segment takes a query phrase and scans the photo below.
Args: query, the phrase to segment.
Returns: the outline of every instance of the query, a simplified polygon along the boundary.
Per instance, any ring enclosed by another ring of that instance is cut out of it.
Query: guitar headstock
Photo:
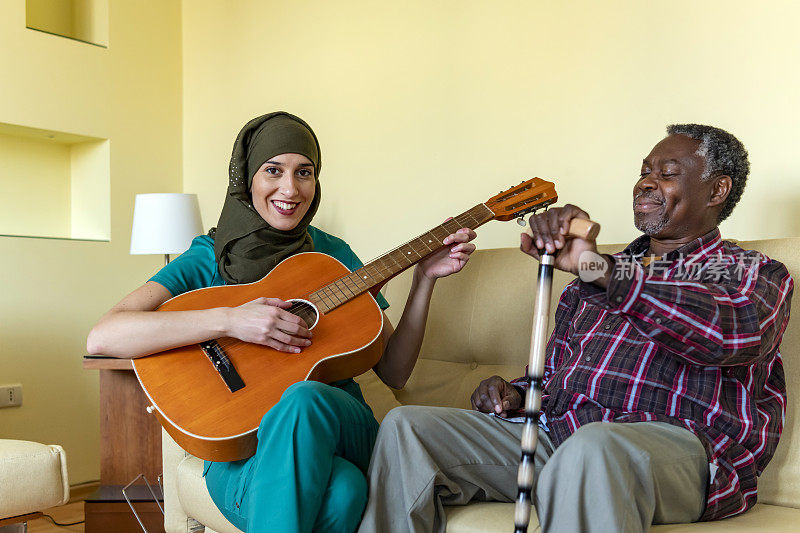
[[[556,202],[558,198],[553,183],[537,178],[532,178],[506,190],[494,196],[484,203],[494,214],[497,220],[505,221],[523,217],[527,214]]]

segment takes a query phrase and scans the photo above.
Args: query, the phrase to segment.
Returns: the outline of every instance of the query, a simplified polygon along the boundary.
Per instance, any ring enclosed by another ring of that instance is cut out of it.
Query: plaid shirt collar
[[[687,257],[693,255],[698,256],[693,260],[699,260],[713,253],[720,246],[722,241],[718,227],[716,227],[709,232],[687,243],[663,256],[662,260],[671,262],[683,257]],[[650,236],[646,235],[641,235],[627,246],[623,251],[613,255],[622,256],[627,256],[639,259],[647,252],[650,246]]]

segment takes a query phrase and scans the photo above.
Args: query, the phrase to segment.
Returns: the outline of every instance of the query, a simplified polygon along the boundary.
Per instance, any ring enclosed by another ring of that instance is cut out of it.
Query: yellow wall
[[[4,282],[0,319],[0,383],[23,382],[25,406],[0,410],[0,436],[61,443],[67,449],[72,483],[98,478],[97,375],[80,369],[86,333],[100,314],[159,267],[160,257],[127,255],[134,193],[182,191],[199,193],[206,227],[216,222],[224,194],[231,143],[242,124],[255,115],[280,108],[309,119],[322,141],[324,199],[316,224],[347,239],[362,258],[370,258],[524,178],[538,175],[555,181],[562,200],[583,206],[603,225],[602,242],[624,242],[635,236],[630,216],[630,192],[642,158],[662,135],[666,123],[688,121],[710,123],[732,130],[749,148],[754,171],[743,201],[722,232],[745,239],[800,235],[798,172],[795,157],[800,119],[800,48],[793,21],[800,17],[800,4],[788,0],[757,4],[743,0],[711,1],[432,2],[212,1],[115,0],[109,3],[108,50],[25,29],[25,2],[16,0],[0,4],[0,122],[109,139],[111,183],[111,242],[0,238],[0,277]],[[517,245],[518,227],[494,222],[483,228],[478,243],[484,247]]]
[[[142,283],[162,263],[160,256],[130,256],[128,252],[134,197],[139,192],[175,192],[181,189],[181,8],[178,0],[114,0],[109,7],[109,45],[106,49],[25,28],[25,0],[0,2],[0,122],[108,139],[91,149],[110,150],[111,242],[91,242],[0,237],[0,278],[3,284],[0,305],[0,383],[23,383],[24,406],[0,410],[0,437],[27,439],[60,444],[66,448],[71,484],[99,479],[98,372],[81,370],[86,334],[100,315],[129,291]],[[38,194],[23,197],[22,202],[41,201]]]
[[[320,137],[324,163],[321,176],[325,198],[316,223],[346,238],[363,259],[370,258],[526,177],[538,176],[555,180],[561,200],[582,206],[603,225],[602,242],[622,242],[633,238],[630,192],[644,157],[672,122],[710,123],[733,131],[751,151],[752,178],[738,210],[722,227],[724,234],[748,239],[800,235],[800,171],[794,153],[800,144],[800,44],[794,22],[800,18],[800,3],[788,1],[754,3],[747,0],[682,1],[532,1],[284,2],[242,1],[222,3],[208,0],[184,2],[184,190],[199,193],[204,220],[214,222],[221,208],[231,144],[242,123],[257,114],[282,108],[308,119]],[[478,243],[485,247],[517,245],[518,226],[493,221],[482,231]]]

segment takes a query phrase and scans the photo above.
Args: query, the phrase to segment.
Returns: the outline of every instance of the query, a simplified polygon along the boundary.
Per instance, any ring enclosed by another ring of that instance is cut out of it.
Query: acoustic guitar
[[[212,461],[231,461],[247,458],[255,453],[257,428],[263,415],[275,404],[290,385],[303,380],[314,380],[327,383],[356,376],[372,368],[382,356],[383,313],[373,297],[388,280],[444,246],[441,240],[463,227],[476,228],[493,219],[506,220],[518,218],[558,201],[553,183],[534,178],[498,194],[458,216],[403,244],[353,272],[331,256],[314,252],[296,254],[281,262],[261,280],[248,284],[204,288],[184,293],[163,303],[156,311],[176,311],[238,306],[262,296],[275,297],[293,303],[289,311],[301,317],[313,331],[313,343],[298,354],[280,352],[271,348],[226,337],[168,350],[134,360],[133,365],[138,379],[151,404],[148,409],[181,447],[195,456]]]

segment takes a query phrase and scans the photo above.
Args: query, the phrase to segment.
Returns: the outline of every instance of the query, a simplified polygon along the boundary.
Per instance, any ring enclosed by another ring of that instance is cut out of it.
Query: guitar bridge
[[[245,384],[225,352],[216,340],[210,340],[198,344],[218,373],[230,392],[235,392],[245,387]]]

